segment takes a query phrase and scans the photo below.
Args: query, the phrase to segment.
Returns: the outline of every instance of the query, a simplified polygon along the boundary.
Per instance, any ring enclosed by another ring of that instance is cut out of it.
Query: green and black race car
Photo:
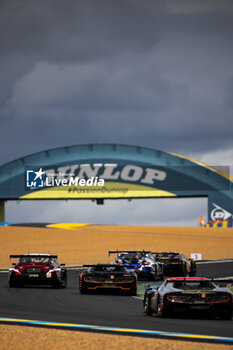
[[[157,252],[155,253],[154,254],[155,260],[163,263],[164,265],[164,275],[169,276],[195,276],[196,274],[196,265],[195,261],[191,259],[187,259],[183,254],[175,252]]]

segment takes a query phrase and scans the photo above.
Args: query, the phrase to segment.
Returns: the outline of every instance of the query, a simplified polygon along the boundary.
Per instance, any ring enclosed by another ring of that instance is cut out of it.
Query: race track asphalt
[[[66,323],[71,323],[125,328],[174,332],[226,337],[233,337],[233,320],[229,321],[204,318],[175,318],[159,319],[155,317],[146,316],[143,312],[142,304],[142,300],[128,296],[112,295],[80,295],[78,288],[78,271],[68,271],[68,285],[66,289],[53,289],[49,287],[37,287],[9,288],[6,273],[0,273],[0,317],[46,321]],[[199,264],[197,276],[216,277],[225,277],[233,275],[233,262],[226,263]]]

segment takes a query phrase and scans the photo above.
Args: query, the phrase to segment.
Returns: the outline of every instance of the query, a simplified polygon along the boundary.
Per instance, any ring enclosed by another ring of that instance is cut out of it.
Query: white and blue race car
[[[121,264],[125,267],[130,271],[134,271],[137,275],[138,279],[147,280],[159,280],[163,279],[164,275],[164,265],[162,262],[156,261],[151,251],[140,250],[138,251],[121,251],[117,250],[115,251],[109,251],[109,255],[113,254],[117,254],[117,256],[113,263],[116,264]]]

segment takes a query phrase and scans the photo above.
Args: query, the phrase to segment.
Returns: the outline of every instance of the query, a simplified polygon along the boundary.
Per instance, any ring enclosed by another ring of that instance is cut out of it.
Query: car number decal
[[[37,274],[30,274],[29,277],[39,277],[39,275]]]

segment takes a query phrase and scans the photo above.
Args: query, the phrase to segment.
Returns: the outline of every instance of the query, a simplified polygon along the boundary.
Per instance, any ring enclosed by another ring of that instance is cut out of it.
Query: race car
[[[25,285],[50,285],[56,288],[65,288],[67,284],[67,273],[66,269],[63,264],[58,265],[57,259],[57,255],[45,254],[24,254],[22,255],[10,255],[10,259],[18,259],[17,263],[12,263],[13,267],[9,268],[8,279],[10,287],[22,287]]]
[[[219,287],[216,285],[223,281],[219,280],[217,281],[205,278],[191,277],[178,277],[174,278],[169,278],[164,281],[158,289],[150,288],[150,284],[146,286],[146,288],[143,302],[144,312],[148,315],[153,315],[159,317],[166,317],[173,313],[180,313],[184,315],[196,314],[198,312],[207,313],[214,317],[219,317],[223,319],[229,320],[232,318],[233,294],[228,288],[221,286]],[[223,283],[227,283],[225,279]]]
[[[88,267],[88,269],[82,272],[79,276],[79,288],[81,294],[85,294],[92,291],[117,291],[131,295],[137,295],[137,276],[133,271],[129,272],[125,267],[121,265],[109,264],[97,264],[95,265],[84,265],[84,267]]]
[[[139,279],[154,280],[158,280],[163,279],[164,273],[163,267],[164,265],[162,262],[156,261],[154,257],[150,251],[121,251],[117,250],[115,251],[109,251],[109,255],[113,254],[117,254],[117,256],[113,263],[116,264],[121,264],[126,267],[130,271],[134,271],[137,275]]]
[[[167,276],[195,276],[196,274],[196,265],[195,261],[191,259],[187,259],[184,255],[176,252],[156,252],[158,253],[153,253],[154,256],[156,261],[163,262],[164,266],[164,275]]]

